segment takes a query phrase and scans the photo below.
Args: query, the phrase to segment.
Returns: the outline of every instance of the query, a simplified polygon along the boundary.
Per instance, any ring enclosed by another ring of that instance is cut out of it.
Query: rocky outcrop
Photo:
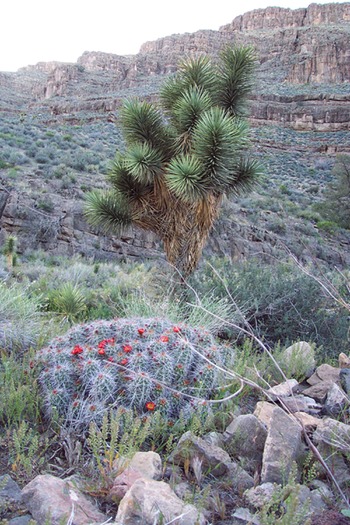
[[[26,90],[27,95],[44,100],[50,100],[51,113],[65,115],[85,111],[105,112],[115,111],[119,104],[116,90],[145,85],[146,79],[160,79],[165,75],[176,71],[178,63],[183,57],[203,53],[215,55],[226,45],[237,44],[252,45],[256,48],[260,64],[257,76],[257,84],[251,106],[252,122],[271,122],[290,126],[301,130],[310,129],[319,131],[348,129],[350,120],[349,95],[335,91],[330,85],[341,84],[346,86],[350,78],[350,47],[349,43],[350,3],[337,4],[312,4],[307,8],[294,10],[270,7],[249,12],[237,17],[218,31],[204,30],[193,33],[177,34],[144,43],[137,55],[121,56],[109,53],[88,51],[78,58],[77,64],[49,62],[23,68],[16,74],[0,74],[0,88]],[[151,93],[157,93],[159,83],[152,81]],[[26,75],[26,88],[18,79]],[[305,89],[304,84],[314,84],[314,89]],[[39,110],[40,103],[32,109]]]
[[[294,10],[288,8],[270,7],[254,10],[237,17],[229,24],[222,27],[219,31],[239,31],[268,29],[297,27],[310,26],[316,26],[326,24],[339,24],[339,22],[350,22],[350,4],[346,3],[338,4],[327,4],[323,5],[314,3],[307,8],[296,9]]]
[[[27,524],[32,517],[40,525],[60,523],[68,518],[71,523],[96,525],[109,521],[121,525],[147,524],[152,525],[161,517],[167,521],[187,525],[213,523],[224,524],[230,514],[234,524],[262,523],[262,515],[272,516],[298,516],[298,523],[326,524],[343,523],[335,509],[335,502],[342,489],[342,496],[348,498],[349,465],[347,459],[350,441],[350,426],[346,423],[325,415],[321,406],[316,417],[306,412],[290,413],[286,401],[295,397],[294,391],[304,386],[293,378],[276,385],[268,390],[260,389],[260,393],[270,400],[257,402],[254,414],[237,415],[223,433],[215,432],[199,437],[189,431],[183,434],[170,455],[163,458],[154,452],[138,452],[130,458],[118,457],[110,469],[103,471],[102,482],[106,483],[100,494],[79,476],[61,479],[48,474],[37,476],[21,490],[8,474],[0,478],[0,509],[4,518],[16,517],[8,523],[15,525],[21,514],[28,512],[20,523]],[[334,386],[338,384],[341,370],[349,370],[349,360],[341,354],[338,368],[321,364],[310,378],[311,382],[328,377]],[[116,504],[105,507],[111,516],[105,516],[98,509],[99,500]],[[193,500],[193,490],[200,490],[204,497]],[[94,501],[89,498],[89,486],[95,496]],[[279,393],[271,403],[272,390]],[[348,401],[342,415],[346,414],[349,405]],[[217,520],[218,508],[222,512]],[[348,395],[349,391],[344,389],[343,394]],[[214,491],[219,487],[220,495]],[[191,504],[187,501],[192,495]]]

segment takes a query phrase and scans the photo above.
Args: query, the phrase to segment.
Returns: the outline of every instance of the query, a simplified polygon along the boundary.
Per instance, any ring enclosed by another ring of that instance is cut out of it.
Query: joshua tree
[[[247,126],[244,120],[246,98],[251,89],[255,62],[254,51],[249,47],[239,47],[232,49],[228,48],[223,51],[218,62],[214,64],[206,55],[186,61],[180,66],[177,74],[165,81],[160,93],[160,106],[135,99],[125,101],[120,113],[120,120],[126,146],[125,151],[117,153],[108,177],[112,187],[110,191],[90,193],[87,198],[86,215],[91,225],[101,227],[106,233],[117,232],[132,224],[155,233],[162,239],[167,258],[183,275],[188,275],[196,267],[211,228],[218,214],[223,195],[237,195],[243,190],[249,190],[259,173],[258,163],[245,157],[247,145]]]

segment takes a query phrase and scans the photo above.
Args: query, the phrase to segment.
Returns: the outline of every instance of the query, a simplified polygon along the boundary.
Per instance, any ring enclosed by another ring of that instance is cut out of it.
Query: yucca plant
[[[228,48],[222,52],[218,63],[214,63],[206,56],[189,60],[180,65],[178,73],[165,82],[160,93],[160,106],[135,99],[125,101],[120,114],[120,122],[126,145],[125,152],[117,152],[108,178],[112,189],[108,191],[90,193],[87,198],[86,216],[92,226],[99,227],[106,233],[115,233],[132,224],[155,233],[162,239],[168,261],[185,276],[191,273],[197,265],[210,230],[218,214],[223,195],[237,195],[243,190],[249,190],[259,174],[260,168],[257,161],[246,157],[248,127],[244,120],[246,98],[251,89],[256,56],[250,47],[238,47],[233,49]]]
[[[17,239],[15,236],[9,235],[5,240],[3,248],[3,254],[5,255],[7,263],[7,268],[10,273],[11,273],[16,262],[16,247]]]
[[[67,282],[51,293],[50,304],[51,309],[63,315],[63,318],[72,323],[82,317],[86,309],[86,301],[83,294],[77,285]]]

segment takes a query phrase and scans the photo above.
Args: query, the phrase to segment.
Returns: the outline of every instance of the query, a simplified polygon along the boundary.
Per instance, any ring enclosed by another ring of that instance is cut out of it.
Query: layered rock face
[[[193,33],[171,35],[142,45],[139,54],[132,56],[123,56],[99,52],[86,52],[78,59],[77,64],[43,63],[27,67],[15,74],[0,76],[0,86],[7,84],[20,91],[23,87],[19,81],[20,74],[26,74],[26,87],[32,85],[31,94],[36,101],[47,100],[53,114],[65,114],[80,111],[114,111],[121,103],[116,91],[151,83],[149,91],[155,94],[163,76],[176,71],[177,65],[183,57],[201,53],[216,55],[225,45],[237,44],[252,45],[256,48],[260,64],[258,69],[256,90],[251,106],[252,121],[280,123],[300,129],[331,130],[348,129],[350,120],[349,97],[340,86],[348,86],[350,75],[350,3],[321,5],[312,3],[308,8],[295,10],[271,7],[252,11],[237,17],[229,24],[222,27],[218,31],[204,30]],[[34,81],[29,77],[34,72],[42,76]]]

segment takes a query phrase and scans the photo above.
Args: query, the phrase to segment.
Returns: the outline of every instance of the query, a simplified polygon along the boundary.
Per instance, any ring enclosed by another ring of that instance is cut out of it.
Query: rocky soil
[[[61,479],[49,474],[40,474],[21,490],[8,474],[0,478],[0,517],[8,519],[9,525],[28,524],[33,517],[37,525],[45,525],[49,515],[51,525],[58,525],[69,518],[76,525],[101,524],[107,521],[120,525],[153,524],[163,517],[167,523],[174,522],[182,525],[229,524],[233,525],[262,524],[265,510],[269,509],[270,519],[289,516],[289,524],[300,525],[345,524],[350,522],[334,508],[334,500],[338,499],[340,507],[347,508],[349,471],[348,458],[350,427],[348,419],[350,384],[350,358],[340,353],[338,368],[325,364],[316,368],[313,350],[307,342],[300,342],[286,349],[279,359],[285,364],[304,363],[304,372],[301,380],[289,379],[268,389],[260,388],[261,400],[257,402],[253,413],[236,413],[224,432],[215,432],[199,437],[190,432],[184,434],[171,454],[165,458],[152,451],[138,452],[130,458],[117,458],[109,472],[109,487],[106,493],[93,501],[82,479],[76,476]],[[202,491],[204,500],[194,496]]]

